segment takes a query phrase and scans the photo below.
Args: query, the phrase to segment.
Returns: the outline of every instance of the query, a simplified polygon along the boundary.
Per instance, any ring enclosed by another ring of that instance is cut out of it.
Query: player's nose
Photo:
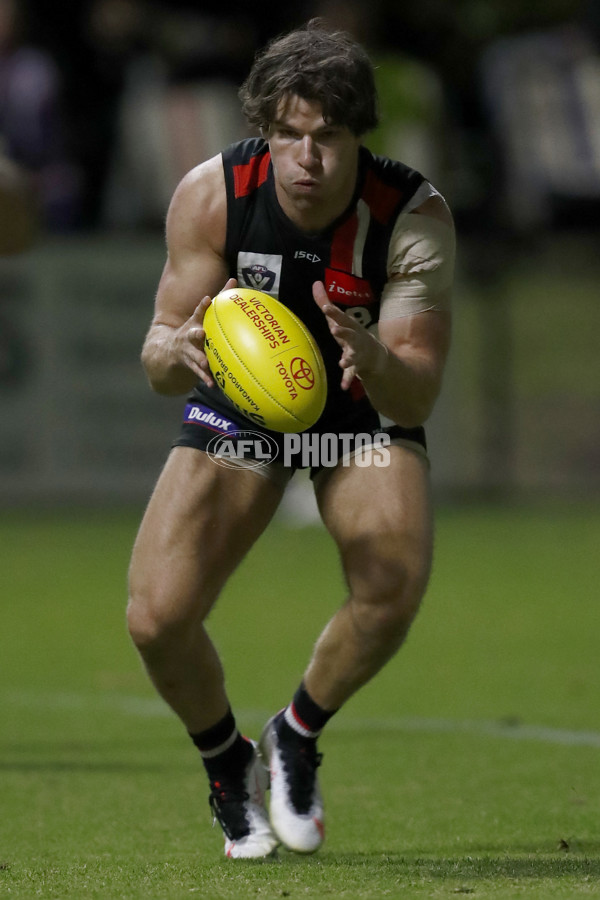
[[[300,150],[300,162],[305,168],[309,168],[318,164],[319,162],[318,151],[316,143],[310,135],[304,135],[301,141]]]

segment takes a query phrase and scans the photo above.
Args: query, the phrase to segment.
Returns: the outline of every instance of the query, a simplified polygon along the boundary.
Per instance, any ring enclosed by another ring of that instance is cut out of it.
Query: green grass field
[[[328,834],[322,851],[306,859],[281,851],[277,860],[244,863],[224,860],[219,829],[212,830],[202,769],[181,725],[152,693],[124,628],[125,574],[139,512],[4,512],[0,517],[2,619],[0,657],[0,895],[24,898],[301,898],[443,898],[469,893],[478,898],[568,898],[600,895],[600,675],[597,556],[600,543],[600,516],[595,508],[487,508],[474,506],[439,509],[435,571],[426,601],[407,644],[397,658],[332,721],[321,742]],[[280,522],[267,533],[231,583],[210,625],[226,662],[231,699],[245,732],[256,737],[266,717],[290,699],[317,633],[344,594],[333,545],[318,526],[292,530]]]

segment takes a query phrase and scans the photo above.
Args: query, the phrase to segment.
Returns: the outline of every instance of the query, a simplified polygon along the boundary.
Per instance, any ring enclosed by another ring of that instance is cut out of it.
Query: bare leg
[[[327,625],[317,643],[304,677],[306,687],[313,700],[325,710],[335,710],[375,675],[400,647],[417,612],[428,581],[432,552],[432,521],[428,469],[426,461],[410,449],[394,446],[390,448],[391,464],[385,468],[338,467],[319,476],[316,491],[322,517],[338,546],[349,589],[348,600]]]
[[[201,451],[179,447],[172,451],[145,513],[133,551],[130,569],[129,629],[154,685],[192,734],[212,726],[226,714],[229,705],[225,689],[223,669],[216,650],[205,629],[204,621],[227,579],[263,531],[277,508],[284,490],[262,475],[248,470],[220,468]]]

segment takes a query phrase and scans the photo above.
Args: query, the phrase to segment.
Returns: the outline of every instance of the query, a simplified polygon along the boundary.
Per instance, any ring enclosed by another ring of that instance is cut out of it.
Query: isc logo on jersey
[[[294,252],[294,259],[305,259],[310,262],[316,263],[321,261],[321,258],[316,254],[309,251],[299,250]]]
[[[269,295],[243,287],[222,292],[215,297],[205,316],[206,349],[209,365],[216,381],[227,396],[245,415],[273,430],[283,432],[301,432],[315,424],[324,409],[327,391],[326,375],[321,353],[308,329],[293,312]]]

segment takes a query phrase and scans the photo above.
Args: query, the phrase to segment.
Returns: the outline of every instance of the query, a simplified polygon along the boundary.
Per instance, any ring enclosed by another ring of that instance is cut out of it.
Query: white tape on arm
[[[450,288],[453,282],[455,254],[455,236],[453,227],[440,219],[427,214],[402,212],[398,218],[391,238],[388,254],[388,280],[382,293],[380,319],[388,319],[410,315],[432,309],[447,309]]]

